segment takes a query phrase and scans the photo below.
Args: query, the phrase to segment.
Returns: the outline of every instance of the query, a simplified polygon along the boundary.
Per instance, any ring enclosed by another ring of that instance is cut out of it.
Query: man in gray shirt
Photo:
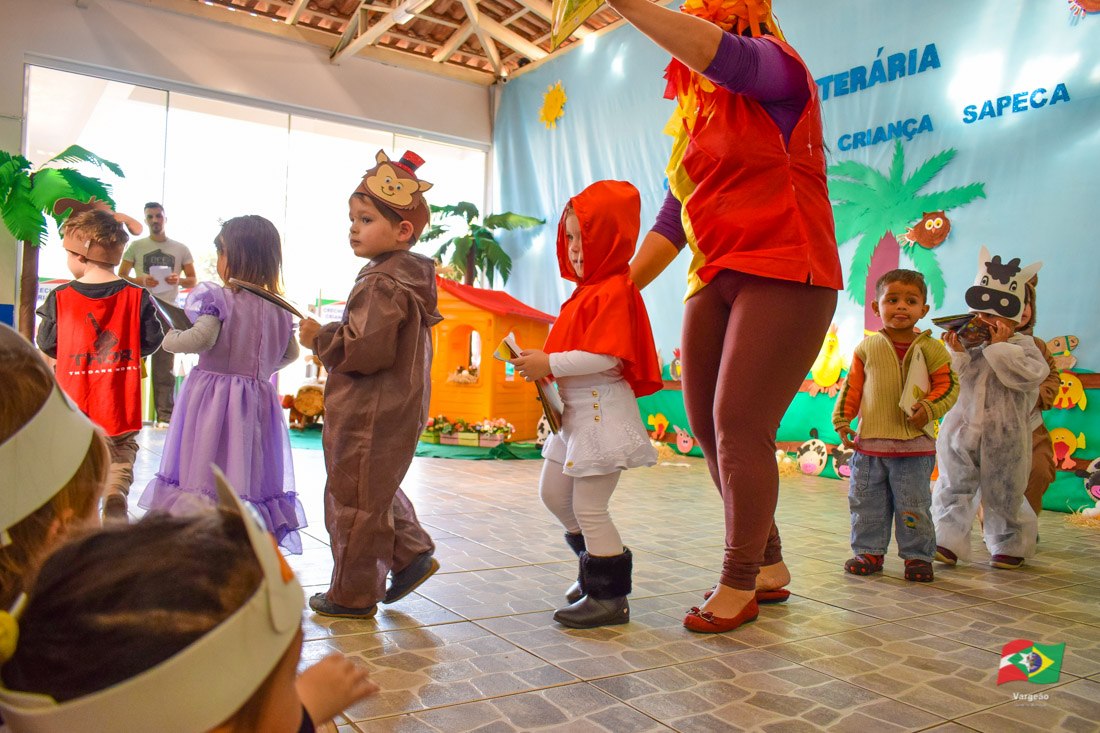
[[[157,202],[148,202],[144,208],[145,219],[150,231],[149,237],[133,241],[124,253],[118,275],[129,281],[149,289],[153,295],[166,302],[176,306],[180,288],[193,288],[197,281],[192,255],[185,245],[167,237],[165,233],[166,216],[162,205]],[[174,403],[174,354],[160,349],[150,358],[157,426],[165,425],[170,421]]]

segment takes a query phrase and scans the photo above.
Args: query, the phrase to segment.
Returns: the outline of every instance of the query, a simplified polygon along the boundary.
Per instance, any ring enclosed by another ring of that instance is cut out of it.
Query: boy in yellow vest
[[[855,350],[850,369],[836,403],[832,421],[845,446],[853,448],[849,494],[853,557],[845,563],[845,571],[859,576],[881,572],[893,521],[900,556],[905,560],[905,580],[919,582],[933,581],[932,561],[936,548],[936,536],[930,513],[931,498],[930,479],[935,464],[936,442],[925,429],[929,422],[942,418],[958,398],[958,385],[946,347],[927,332],[914,331],[915,324],[928,313],[926,284],[920,272],[899,269],[886,273],[876,282],[876,299],[871,308],[884,324],[882,330],[865,338]],[[913,405],[911,416],[901,408],[902,392],[913,363],[922,359],[928,373],[928,392]],[[859,415],[858,431],[852,431],[851,421]]]

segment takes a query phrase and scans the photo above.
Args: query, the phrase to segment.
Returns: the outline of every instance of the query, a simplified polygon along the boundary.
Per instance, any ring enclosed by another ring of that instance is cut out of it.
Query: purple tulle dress
[[[299,529],[306,526],[303,508],[296,496],[289,436],[280,402],[270,379],[285,354],[292,332],[291,314],[249,292],[236,292],[211,283],[200,283],[190,295],[184,308],[193,323],[200,315],[214,315],[223,322],[216,345],[199,355],[198,365],[189,373],[178,396],[165,442],[160,469],[141,496],[139,505],[146,509],[188,514],[204,503],[213,503],[217,498],[210,464],[219,466],[244,500],[256,508],[282,548],[294,554],[302,553]]]

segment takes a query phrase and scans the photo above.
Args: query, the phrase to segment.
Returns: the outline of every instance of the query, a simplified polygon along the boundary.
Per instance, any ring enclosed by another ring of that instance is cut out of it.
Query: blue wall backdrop
[[[915,251],[924,266],[942,270],[946,293],[931,315],[965,312],[963,294],[975,276],[979,246],[1027,262],[1042,260],[1038,333],[1048,339],[1061,334],[1079,335],[1078,366],[1100,372],[1100,255],[1098,251],[1097,192],[1100,187],[1100,13],[1073,19],[1065,0],[884,2],[880,0],[846,0],[822,3],[775,0],[776,13],[790,42],[800,51],[818,82],[832,164],[851,161],[887,174],[900,139],[907,176],[932,157],[953,148],[957,154],[919,192],[929,194],[981,183],[985,195],[949,209],[950,237],[933,250],[902,246],[901,265],[912,266],[906,254]],[[664,196],[664,170],[671,139],[661,133],[673,103],[662,98],[666,55],[628,26],[596,38],[511,81],[503,88],[495,126],[496,210],[511,210],[547,218],[545,228],[504,236],[516,263],[506,289],[538,308],[554,313],[571,288],[559,279],[553,252],[556,221],[567,198],[595,180],[612,177],[632,181],[642,192],[644,233]],[[645,293],[658,345],[667,362],[678,343],[687,256],[681,256]],[[844,293],[836,316],[842,350],[849,353],[862,335],[864,308]],[[538,117],[548,88],[560,81],[567,97],[563,117],[549,130]],[[839,248],[847,277],[858,246],[858,234]]]

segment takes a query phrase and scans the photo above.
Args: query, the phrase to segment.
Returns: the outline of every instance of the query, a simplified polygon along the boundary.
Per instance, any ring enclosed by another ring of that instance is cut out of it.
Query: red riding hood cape
[[[629,264],[640,229],[640,195],[630,183],[619,181],[601,181],[593,184],[571,199],[570,203],[580,225],[583,254],[583,277],[578,277],[569,260],[564,211],[559,222],[557,240],[557,257],[562,278],[578,283],[576,290],[564,304],[544,346],[546,353],[580,350],[617,357],[622,361],[623,377],[638,397],[651,394],[662,388],[661,374],[649,319],[640,291],[630,278]]]

